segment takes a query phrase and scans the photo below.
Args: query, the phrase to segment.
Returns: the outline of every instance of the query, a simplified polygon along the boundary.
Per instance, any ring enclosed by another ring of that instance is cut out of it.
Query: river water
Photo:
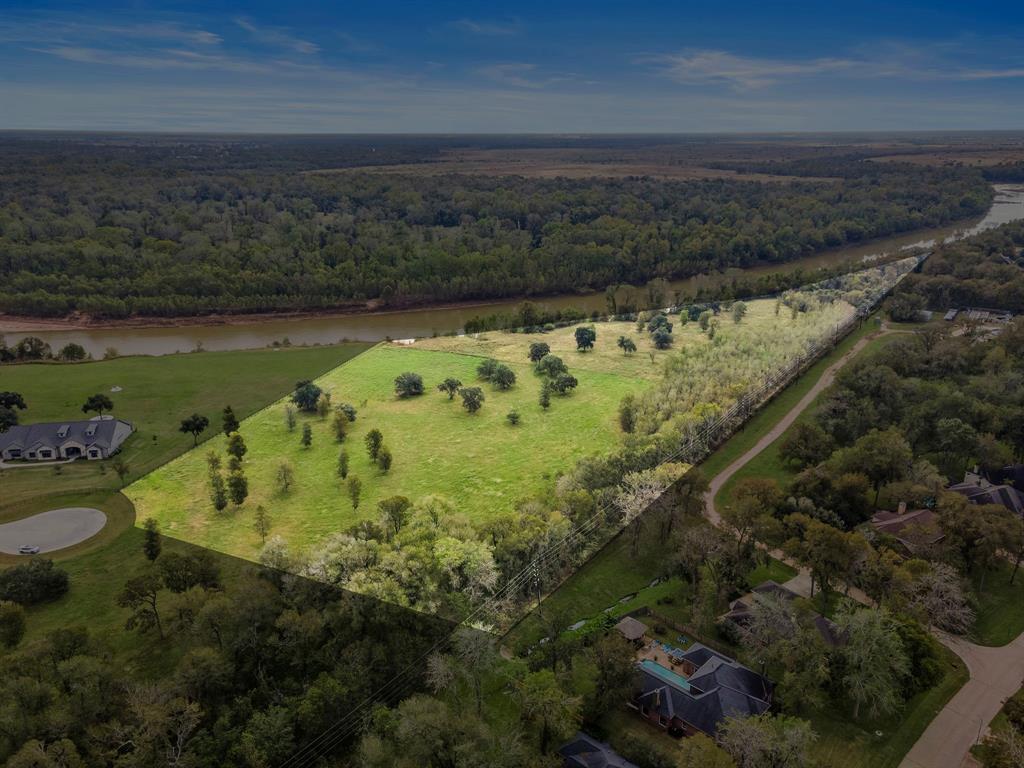
[[[30,334],[45,339],[55,351],[71,341],[80,344],[93,356],[100,357],[112,346],[121,355],[159,355],[190,351],[200,346],[207,350],[227,350],[264,347],[287,339],[293,344],[329,344],[344,340],[374,341],[428,336],[459,330],[472,318],[518,307],[522,298],[480,304],[373,313],[291,318],[272,317],[223,324],[166,326],[142,328],[120,327],[85,329],[54,329],[52,323],[5,325],[0,319],[0,334],[6,334],[9,342]],[[739,275],[751,276],[766,273],[788,273],[802,268],[812,280],[815,270],[856,259],[867,261],[902,250],[930,247],[938,243],[960,239],[1008,222],[1024,218],[1024,185],[996,185],[996,200],[984,217],[958,225],[876,240],[864,245],[830,250],[784,264],[753,267],[693,277],[671,283],[672,289],[692,294],[699,285],[713,285]],[[537,303],[555,308],[575,307],[589,311],[606,309],[605,297],[602,293],[574,294],[533,299]]]

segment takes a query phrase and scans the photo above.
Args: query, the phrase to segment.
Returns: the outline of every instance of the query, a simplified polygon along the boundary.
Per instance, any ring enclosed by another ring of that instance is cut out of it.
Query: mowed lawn
[[[512,365],[518,379],[513,389],[503,392],[476,379],[476,368],[482,357],[382,344],[318,379],[318,385],[331,393],[333,404],[352,403],[359,412],[343,444],[336,442],[330,419],[301,414],[295,431],[288,431],[285,414],[287,397],[246,420],[239,431],[249,446],[244,465],[251,495],[241,507],[215,512],[210,500],[206,455],[212,449],[225,458],[226,441],[222,435],[131,485],[125,492],[136,506],[139,520],[154,516],[167,534],[242,557],[255,557],[262,543],[253,526],[254,510],[262,504],[271,517],[271,531],[300,550],[361,520],[377,520],[377,501],[400,494],[414,501],[429,495],[443,496],[470,519],[480,522],[511,509],[581,457],[611,451],[618,443],[617,407],[623,396],[645,386],[639,379],[588,370],[568,362],[580,385],[569,397],[553,396],[547,412],[538,405],[541,382],[527,362]],[[479,413],[466,413],[458,396],[452,401],[435,386],[449,375],[484,390],[486,400]],[[363,437],[372,428],[380,429],[395,461],[386,475],[368,460]],[[354,510],[336,469],[341,448],[350,454],[350,474],[361,478],[362,492],[358,508]],[[423,376],[426,393],[404,401],[395,397],[394,377],[407,370]],[[283,461],[293,466],[295,484],[285,493],[275,480]],[[312,427],[313,443],[307,450],[300,443],[304,423]],[[522,422],[512,427],[505,418],[515,408]]]
[[[315,377],[366,350],[369,345],[354,343],[319,347],[209,352],[151,357],[140,356],[73,364],[44,363],[0,366],[0,389],[23,393],[29,408],[20,414],[21,423],[84,419],[81,407],[88,396],[103,392],[114,402],[113,415],[131,421],[138,430],[125,443],[120,456],[130,467],[129,480],[137,478],[192,447],[193,437],[179,432],[180,421],[196,411],[210,419],[212,429],[201,437],[210,437],[219,429],[222,409],[230,403],[239,419],[259,409],[291,389],[297,379]],[[40,495],[62,491],[118,490],[121,481],[109,467],[110,462],[79,461],[59,468],[59,473],[52,467],[20,468],[4,472],[0,515],[19,517],[17,505]]]

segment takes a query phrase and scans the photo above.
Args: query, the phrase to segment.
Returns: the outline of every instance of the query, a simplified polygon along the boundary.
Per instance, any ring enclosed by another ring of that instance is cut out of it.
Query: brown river
[[[199,347],[208,350],[227,350],[264,347],[286,339],[293,345],[329,344],[344,340],[373,341],[420,337],[460,330],[468,319],[518,307],[521,298],[479,304],[359,314],[344,314],[314,317],[271,317],[217,324],[184,324],[177,326],[62,329],[49,322],[19,321],[15,324],[0,320],[0,334],[7,334],[9,342],[25,335],[35,335],[47,341],[55,351],[71,341],[80,344],[97,359],[111,346],[121,355],[159,355],[190,351]],[[1024,217],[1024,185],[996,185],[997,197],[985,217],[951,226],[875,240],[865,245],[830,250],[781,265],[770,265],[697,276],[670,283],[673,290],[692,292],[700,285],[713,285],[741,274],[786,273],[802,268],[811,278],[815,270],[854,260],[867,261],[906,249],[925,248],[971,235]],[[589,311],[606,309],[604,292],[585,294],[573,294],[531,299],[537,303],[555,308],[575,307]]]

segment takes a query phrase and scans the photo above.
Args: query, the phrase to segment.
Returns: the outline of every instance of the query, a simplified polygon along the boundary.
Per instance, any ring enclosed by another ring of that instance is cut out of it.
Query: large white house
[[[135,429],[131,423],[108,416],[92,420],[46,423],[15,426],[0,434],[0,459],[7,461],[15,460],[50,461],[85,457],[90,460],[105,459],[116,453],[122,444]]]

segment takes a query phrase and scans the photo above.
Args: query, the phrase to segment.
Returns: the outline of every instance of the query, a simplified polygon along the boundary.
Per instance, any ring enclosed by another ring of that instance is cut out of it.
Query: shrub
[[[55,567],[52,560],[35,558],[26,564],[13,567],[0,573],[0,600],[14,602],[24,606],[29,606],[58,599],[67,592],[69,582],[67,573]]]
[[[418,373],[406,372],[395,378],[395,390],[398,397],[405,398],[422,395],[424,391],[424,386],[422,378]]]

